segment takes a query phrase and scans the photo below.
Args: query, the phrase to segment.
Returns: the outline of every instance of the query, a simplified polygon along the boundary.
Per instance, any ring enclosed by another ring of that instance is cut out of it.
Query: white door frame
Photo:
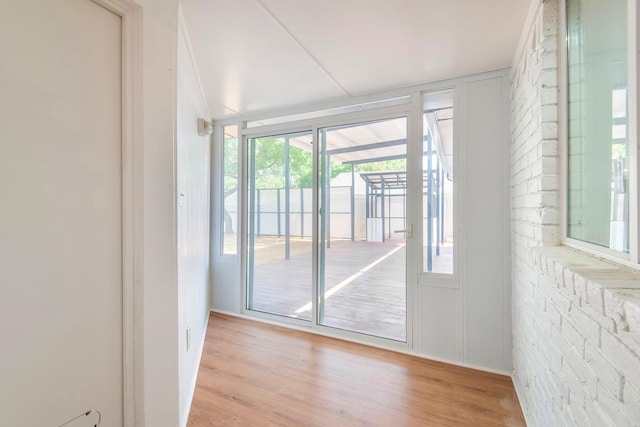
[[[123,356],[123,418],[124,426],[144,425],[143,396],[144,379],[143,374],[143,330],[142,319],[143,307],[142,278],[143,242],[142,238],[143,222],[142,188],[143,182],[142,127],[142,8],[135,2],[128,0],[91,0],[121,17],[122,21],[121,47],[122,61],[122,90],[121,94],[122,110],[122,241],[123,260],[122,294]]]

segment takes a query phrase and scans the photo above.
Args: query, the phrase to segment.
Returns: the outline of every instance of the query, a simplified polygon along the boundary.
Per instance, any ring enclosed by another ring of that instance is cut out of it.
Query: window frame
[[[558,139],[560,168],[559,193],[561,213],[560,220],[561,244],[631,268],[640,269],[639,234],[638,197],[640,185],[638,170],[639,165],[638,126],[638,67],[637,50],[640,45],[637,28],[638,14],[637,0],[627,0],[627,41],[628,109],[629,179],[629,252],[625,253],[579,240],[568,236],[568,178],[569,174],[568,161],[568,119],[568,40],[567,17],[567,0],[561,0],[559,9],[558,42],[557,50],[558,54]]]

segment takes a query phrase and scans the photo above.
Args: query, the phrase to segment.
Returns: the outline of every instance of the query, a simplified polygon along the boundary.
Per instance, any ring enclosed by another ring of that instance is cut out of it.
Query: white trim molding
[[[143,257],[143,203],[142,190],[143,186],[142,159],[143,136],[142,125],[142,8],[131,0],[93,0],[122,18],[122,195],[123,243],[123,391],[123,426],[144,426],[143,323],[142,265]]]

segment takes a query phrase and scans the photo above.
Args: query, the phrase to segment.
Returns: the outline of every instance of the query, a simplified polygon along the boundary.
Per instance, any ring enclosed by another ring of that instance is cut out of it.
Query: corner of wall
[[[176,108],[176,89],[177,0],[136,0],[141,7],[141,35],[142,53],[136,60],[141,61],[141,76],[135,85],[141,85],[140,98],[133,101],[141,104],[141,116],[136,119],[142,122],[141,134],[143,142],[140,155],[143,165],[140,171],[142,184],[140,190],[143,213],[141,234],[143,257],[140,262],[143,281],[140,293],[142,310],[136,320],[140,320],[143,339],[140,364],[143,371],[141,390],[135,392],[143,401],[135,417],[142,418],[145,425],[158,425],[177,424],[179,420],[179,391],[178,334],[166,331],[176,331],[178,323],[177,245],[175,232],[176,220],[175,198]]]
[[[532,258],[531,248],[539,246],[558,245],[560,241],[559,164],[558,123],[558,63],[557,54],[558,14],[559,0],[538,1],[532,0],[530,13],[513,62],[511,78],[511,234],[512,256],[512,303],[513,381],[527,421],[533,425],[544,420],[553,420],[548,402],[537,395],[548,386],[535,383],[539,377],[534,370],[540,369],[539,360],[531,360],[537,353],[537,339],[532,332],[535,328],[535,311],[539,302],[536,298],[535,286],[539,280],[531,267]]]
[[[535,16],[523,33],[520,51],[515,59],[511,79],[511,193],[513,372],[513,380],[525,417],[530,425],[634,425],[640,416],[640,338],[633,332],[614,326],[626,316],[634,316],[637,305],[627,303],[629,297],[619,288],[639,286],[640,278],[619,266],[605,263],[587,255],[561,246],[560,175],[558,73],[561,2],[557,0],[535,1]],[[598,284],[603,274],[614,284],[609,294],[612,317],[607,315],[605,304],[606,285]],[[627,307],[625,314],[619,314],[622,306]]]

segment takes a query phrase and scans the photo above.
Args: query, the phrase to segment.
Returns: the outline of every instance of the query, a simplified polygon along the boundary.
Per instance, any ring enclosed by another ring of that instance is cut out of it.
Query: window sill
[[[611,262],[603,260],[566,246],[555,246],[551,247],[537,247],[531,248],[533,267],[541,274],[553,280],[559,291],[569,297],[572,302],[586,309],[591,309],[601,315],[601,324],[616,333],[626,332],[632,334],[636,340],[640,343],[640,272]]]

